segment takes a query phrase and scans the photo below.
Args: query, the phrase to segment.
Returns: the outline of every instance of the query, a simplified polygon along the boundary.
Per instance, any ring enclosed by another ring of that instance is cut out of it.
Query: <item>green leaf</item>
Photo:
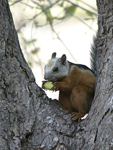
[[[93,17],[93,13],[86,11],[86,14],[91,17]]]
[[[34,23],[35,27],[38,27],[39,22],[35,20],[34,19]]]
[[[84,20],[88,21],[86,20],[92,20],[94,18],[85,18]]]
[[[31,51],[32,54],[36,54],[40,49],[41,48],[34,48],[36,49]]]
[[[29,66],[32,66],[32,62],[29,61],[27,62]]]
[[[28,45],[32,44],[32,43],[36,42],[36,39],[28,40],[24,38],[22,38],[23,42]]]
[[[22,33],[20,29],[19,31],[16,32],[21,35],[22,35]]]
[[[63,1],[60,5],[59,3],[59,6],[63,7],[64,3],[64,0]]]
[[[77,7],[75,6],[71,6],[65,9],[65,17],[69,17],[73,15]]]
[[[62,20],[66,17],[64,16],[62,17],[54,17],[54,19],[58,20]]]
[[[53,17],[51,13],[50,9],[47,9],[45,12],[47,17],[47,21],[51,22],[52,23],[54,18]]]

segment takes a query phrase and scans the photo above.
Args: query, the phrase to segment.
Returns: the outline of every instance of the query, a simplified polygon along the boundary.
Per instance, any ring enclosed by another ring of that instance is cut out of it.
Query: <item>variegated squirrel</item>
[[[45,71],[44,76],[45,80],[52,81],[54,85],[53,88],[54,92],[55,91],[59,90],[59,103],[62,108],[70,113],[73,112],[72,119],[80,121],[81,118],[86,114],[89,112],[94,95],[95,91],[95,86],[96,66],[96,38],[94,38],[94,44],[92,45],[91,52],[91,69],[84,65],[79,64],[75,64],[68,61],[65,54],[62,55],[61,58],[57,58],[55,52],[53,53],[51,59],[45,67]]]

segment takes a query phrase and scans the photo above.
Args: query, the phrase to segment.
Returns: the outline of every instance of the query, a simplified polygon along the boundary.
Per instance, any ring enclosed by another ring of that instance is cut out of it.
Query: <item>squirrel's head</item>
[[[68,75],[68,69],[69,71],[68,66],[68,61],[66,60],[66,56],[65,54],[60,57],[62,58],[57,58],[56,55],[55,51],[52,55],[51,60],[47,63],[49,64],[45,65],[45,71],[44,76],[45,80],[53,81],[53,82],[63,78],[64,76]]]

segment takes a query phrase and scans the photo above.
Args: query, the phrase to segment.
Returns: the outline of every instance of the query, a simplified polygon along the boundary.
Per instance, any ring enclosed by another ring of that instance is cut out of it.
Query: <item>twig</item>
[[[97,14],[87,9],[82,7],[77,4],[74,3],[69,0],[65,0],[68,2],[77,7],[81,8],[83,10],[93,14],[93,15],[97,16]]]
[[[96,9],[90,5],[85,2],[81,0],[79,1],[81,2],[87,6],[91,8],[96,11],[98,10]]]
[[[40,67],[42,74],[43,77],[43,71],[42,62],[38,54],[37,57],[38,59],[36,60],[39,60],[34,62],[37,63]],[[33,39],[32,34],[33,29],[33,25],[32,23],[31,34],[31,39]],[[34,48],[36,51],[36,47],[34,41],[33,44]]]
[[[22,25],[19,29],[16,30],[18,31],[24,26],[26,26],[26,24],[30,23],[30,22],[40,15],[44,12],[52,7],[57,3],[60,1],[58,0],[56,2],[52,3],[53,4],[43,9],[42,10],[40,13],[36,14],[33,18],[29,19],[30,20],[25,23],[23,24]],[[34,0],[32,0],[32,1],[33,1]]]
[[[41,7],[41,5],[37,2],[33,0],[31,0],[31,1]]]
[[[70,51],[62,40],[59,36],[58,34],[53,27],[52,23],[50,23],[51,28],[53,32],[57,35],[57,37],[64,46],[69,53],[76,63],[77,63],[76,59],[75,58]]]
[[[79,17],[75,16],[72,17],[75,17],[88,27],[93,31],[95,32],[95,30],[90,26],[81,19]]]
[[[72,16],[78,19],[79,20],[85,25],[95,32],[95,30],[90,26],[81,19],[78,17],[74,15],[68,10],[68,11],[71,15]],[[65,11],[67,8],[64,8]]]
[[[17,3],[22,1],[23,0],[18,0],[16,1],[9,6],[11,6]]]
[[[33,9],[34,7],[27,4],[28,3],[20,2],[21,3]]]

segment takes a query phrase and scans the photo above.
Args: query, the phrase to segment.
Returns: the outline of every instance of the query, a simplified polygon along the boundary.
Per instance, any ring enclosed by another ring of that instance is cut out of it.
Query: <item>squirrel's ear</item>
[[[64,66],[65,65],[66,59],[66,55],[64,53],[61,58],[61,62]]]
[[[52,52],[52,56],[51,59],[54,58],[56,58],[56,52],[54,52],[53,54]]]

